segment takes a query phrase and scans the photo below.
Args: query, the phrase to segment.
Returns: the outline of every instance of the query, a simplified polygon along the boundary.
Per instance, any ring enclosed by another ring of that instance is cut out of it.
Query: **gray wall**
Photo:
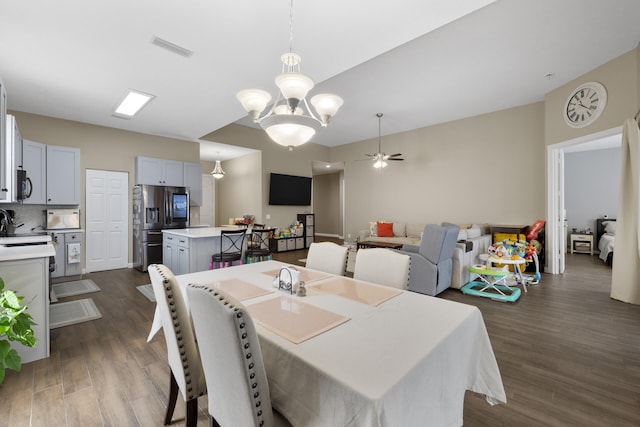
[[[605,214],[612,218],[617,217],[617,212],[620,172],[621,151],[620,147],[610,149],[586,151],[565,154],[565,205],[569,232],[574,227],[580,230],[590,227],[595,233],[595,220]]]

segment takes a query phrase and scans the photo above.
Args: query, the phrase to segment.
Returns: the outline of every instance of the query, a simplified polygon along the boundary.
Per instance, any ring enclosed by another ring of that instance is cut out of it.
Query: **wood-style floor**
[[[481,396],[468,392],[465,401],[464,426],[640,426],[640,307],[609,299],[611,270],[593,255],[567,255],[567,272],[563,275],[553,276],[544,274],[540,284],[533,287],[515,303],[503,303],[465,295],[456,290],[444,291],[442,298],[478,306],[482,312],[507,392],[508,404],[491,407]],[[102,319],[53,330],[51,336],[51,358],[24,365],[20,374],[9,370],[5,382],[0,388],[0,426],[161,426],[167,397],[169,373],[163,336],[159,334],[148,344],[146,340],[155,306],[136,290],[137,285],[149,283],[148,276],[132,269],[87,274],[103,291],[61,300],[92,297],[103,315]],[[296,263],[307,254],[305,250],[276,255],[281,261]],[[199,426],[208,426],[206,398],[200,398]],[[179,399],[173,425],[184,425],[184,403]]]

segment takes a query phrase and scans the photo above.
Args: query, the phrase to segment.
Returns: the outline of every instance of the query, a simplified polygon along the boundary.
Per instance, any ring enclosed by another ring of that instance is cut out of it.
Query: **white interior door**
[[[128,259],[128,237],[129,233],[128,216],[129,207],[128,200],[128,174],[124,172],[118,172],[86,169],[86,268],[87,272],[126,268]]]
[[[215,217],[215,178],[209,174],[202,174],[202,204],[200,208],[200,224],[206,224],[213,227],[216,226]]]

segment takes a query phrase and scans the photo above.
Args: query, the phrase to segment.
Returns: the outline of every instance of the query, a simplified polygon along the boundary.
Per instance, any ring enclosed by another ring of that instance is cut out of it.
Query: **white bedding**
[[[603,234],[600,239],[598,244],[598,248],[600,251],[599,258],[606,262],[609,254],[613,253],[615,236],[608,234]]]

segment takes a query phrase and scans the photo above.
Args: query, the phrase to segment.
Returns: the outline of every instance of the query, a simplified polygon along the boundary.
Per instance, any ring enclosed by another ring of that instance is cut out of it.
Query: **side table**
[[[594,237],[592,233],[570,233],[570,253],[588,253],[593,256],[594,244]]]

